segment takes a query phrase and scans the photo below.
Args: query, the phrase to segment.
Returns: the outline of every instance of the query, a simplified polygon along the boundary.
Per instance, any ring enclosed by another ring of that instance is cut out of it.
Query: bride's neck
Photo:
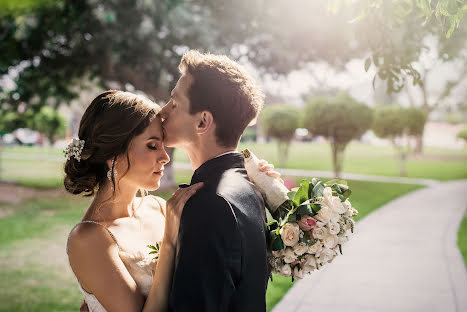
[[[134,201],[138,189],[135,185],[135,187],[120,185],[115,192],[115,196],[113,198],[113,191],[109,184],[105,184],[102,188],[99,189],[89,209],[93,216],[104,221],[112,221],[116,219],[133,216],[135,207]]]

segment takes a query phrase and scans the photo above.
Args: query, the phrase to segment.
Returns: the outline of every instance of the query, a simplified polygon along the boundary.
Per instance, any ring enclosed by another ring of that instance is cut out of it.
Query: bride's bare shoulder
[[[96,250],[109,247],[111,245],[115,245],[115,239],[111,235],[104,225],[94,222],[81,222],[74,227],[71,231],[68,238],[67,243],[67,252],[70,257],[76,255],[81,255],[84,253],[92,253]]]

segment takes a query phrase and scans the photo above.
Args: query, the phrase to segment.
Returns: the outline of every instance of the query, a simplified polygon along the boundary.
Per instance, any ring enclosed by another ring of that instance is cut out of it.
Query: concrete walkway
[[[425,311],[459,312],[467,310],[467,275],[462,257],[457,246],[457,230],[467,208],[467,179],[439,184],[410,193],[391,202],[374,212],[357,224],[356,232],[350,242],[343,246],[344,255],[336,258],[333,263],[297,282],[272,312],[307,311],[317,311],[321,312],[334,311]]]

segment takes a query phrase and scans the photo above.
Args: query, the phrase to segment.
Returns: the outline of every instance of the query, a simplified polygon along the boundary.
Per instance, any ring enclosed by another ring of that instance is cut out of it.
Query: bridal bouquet
[[[265,199],[268,208],[273,218],[268,224],[270,243],[269,263],[273,272],[285,276],[292,276],[292,279],[301,279],[304,275],[313,271],[332,261],[338,254],[342,254],[342,245],[348,241],[350,233],[353,233],[355,223],[352,217],[357,215],[358,211],[354,209],[348,199],[351,191],[346,182],[341,180],[333,180],[324,182],[314,177],[311,181],[303,180],[299,187],[295,188],[290,191],[279,181],[258,170],[258,158],[248,150],[243,151],[245,158],[245,164],[249,177],[258,188]]]

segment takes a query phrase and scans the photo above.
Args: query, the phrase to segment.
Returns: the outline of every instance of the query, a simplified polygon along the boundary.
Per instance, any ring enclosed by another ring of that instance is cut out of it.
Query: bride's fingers
[[[263,159],[262,159],[258,161],[258,167],[260,168],[269,163],[265,160]]]
[[[183,205],[205,184],[202,182],[200,182],[183,189],[183,194],[182,192],[179,199],[182,204],[183,202]]]

